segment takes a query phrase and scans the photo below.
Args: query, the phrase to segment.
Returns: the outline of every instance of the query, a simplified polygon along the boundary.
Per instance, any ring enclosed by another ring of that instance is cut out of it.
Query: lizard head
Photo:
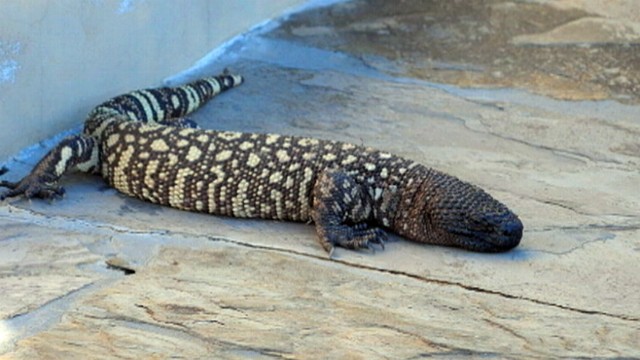
[[[481,189],[452,177],[447,177],[446,186],[438,186],[432,199],[428,205],[429,210],[425,215],[425,221],[433,234],[450,245],[473,251],[486,252],[500,252],[509,250],[515,247],[520,243],[523,232],[523,224],[515,214],[500,202]]]
[[[414,179],[422,182],[415,188],[418,189],[407,194],[394,227],[397,233],[415,241],[451,246],[479,252],[501,252],[510,250],[520,243],[523,232],[523,225],[519,218],[503,204],[481,189],[449,175],[429,169]],[[416,221],[419,217],[423,221]]]
[[[484,209],[482,213],[476,211],[470,210],[465,213],[464,211],[458,214],[458,221],[455,223],[447,222],[442,225],[444,229],[452,240],[452,245],[473,251],[484,252],[500,252],[507,251],[519,245],[522,237],[523,229],[523,225],[517,216],[501,204],[497,203],[502,205],[502,209],[497,208],[495,211],[487,211]]]

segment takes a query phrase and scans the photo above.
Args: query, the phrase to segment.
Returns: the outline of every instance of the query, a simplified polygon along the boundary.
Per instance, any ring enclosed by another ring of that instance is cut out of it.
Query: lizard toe
[[[368,249],[375,253],[376,246],[379,246],[381,250],[384,250],[385,248],[384,244],[387,238],[386,232],[379,228],[371,228],[367,229],[358,230],[354,231],[354,236],[350,239],[339,245],[353,249]]]
[[[0,181],[0,187],[4,187],[10,189],[15,189],[18,185],[18,183],[7,181]]]
[[[47,186],[42,188],[41,188],[39,192],[36,194],[36,197],[43,199],[53,200],[58,198],[62,198],[65,193],[65,189],[63,187],[57,186]]]

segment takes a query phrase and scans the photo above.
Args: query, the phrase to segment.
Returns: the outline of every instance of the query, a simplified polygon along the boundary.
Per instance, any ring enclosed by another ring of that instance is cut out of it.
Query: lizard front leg
[[[350,249],[358,249],[367,248],[373,250],[376,243],[383,249],[387,234],[380,228],[372,225],[368,222],[372,217],[372,202],[366,191],[347,173],[337,170],[329,170],[320,174],[313,189],[313,204],[311,215],[316,227],[319,242],[331,256],[335,245]]]
[[[28,198],[36,197],[46,199],[50,199],[64,194],[64,189],[57,185],[58,180],[68,171],[74,169],[87,172],[93,172],[97,170],[99,161],[98,148],[94,138],[81,135],[75,135],[67,138],[63,140],[43,157],[29,174],[18,182],[0,181],[0,187],[5,187],[11,189],[5,193],[0,195],[0,200],[4,200],[5,198],[23,195]]]

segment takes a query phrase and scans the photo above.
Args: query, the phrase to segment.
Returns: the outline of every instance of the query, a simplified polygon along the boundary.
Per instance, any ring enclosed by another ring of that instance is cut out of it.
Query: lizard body
[[[179,87],[141,90],[118,96],[98,106],[90,112],[82,134],[65,139],[47,154],[24,179],[18,182],[1,181],[0,185],[11,189],[1,197],[19,196],[49,198],[61,195],[64,190],[56,184],[62,175],[72,169],[99,174],[112,186],[122,193],[155,203],[185,210],[237,217],[274,219],[315,223],[320,243],[330,253],[336,245],[353,249],[372,248],[374,243],[383,247],[387,229],[414,241],[461,247],[469,250],[488,252],[505,251],[518,245],[522,235],[523,224],[508,208],[477,187],[413,161],[374,149],[341,142],[283,135],[232,132],[198,129],[195,123],[185,117],[219,93],[243,83],[242,77],[225,73],[215,77],[205,78]]]

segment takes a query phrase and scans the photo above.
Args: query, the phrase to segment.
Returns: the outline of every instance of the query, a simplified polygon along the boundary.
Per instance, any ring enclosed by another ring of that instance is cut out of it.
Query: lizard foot
[[[385,231],[380,228],[369,228],[367,224],[362,223],[351,226],[344,225],[328,227],[321,236],[320,241],[324,248],[329,252],[329,256],[332,257],[333,251],[335,246],[339,246],[345,248],[354,250],[367,249],[375,253],[377,245],[381,250],[385,250],[385,243],[387,240],[387,235]]]
[[[55,198],[64,196],[65,191],[63,187],[55,185],[54,183],[50,183],[39,177],[30,174],[18,182],[0,181],[0,187],[4,187],[10,190],[0,195],[0,201],[4,200],[7,198],[16,197],[22,195],[27,198],[55,199]]]
[[[320,174],[313,189],[313,207],[311,211],[311,217],[315,223],[319,241],[325,250],[331,254],[334,246],[357,250],[362,249],[368,249],[374,253],[377,245],[384,250],[384,244],[387,239],[385,231],[373,224],[371,211],[373,204],[367,190],[345,171],[331,169]]]
[[[351,249],[362,249],[366,248],[375,253],[375,249],[374,245],[380,246],[381,250],[385,250],[385,243],[388,239],[386,232],[380,228],[375,227],[370,229],[366,223],[360,223],[353,226],[354,232],[352,238],[339,245]]]

